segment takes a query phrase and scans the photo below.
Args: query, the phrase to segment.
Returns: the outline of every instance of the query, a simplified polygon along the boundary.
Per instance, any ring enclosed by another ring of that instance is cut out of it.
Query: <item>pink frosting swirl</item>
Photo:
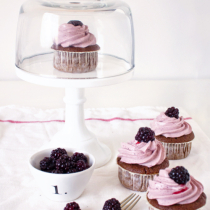
[[[160,176],[155,176],[154,179],[149,181],[148,194],[148,198],[151,199],[155,199],[157,200],[159,205],[166,206],[170,206],[176,204],[187,204],[192,203],[198,199],[202,193],[203,191],[203,186],[200,182],[196,180],[191,176],[190,175],[190,180],[184,185],[180,185],[178,184],[173,180],[168,175],[171,170],[172,169],[168,168],[164,170],[160,170],[159,175]]]
[[[181,136],[190,134],[192,131],[192,129],[190,125],[186,122],[185,122],[183,117],[181,117],[177,119],[173,117],[173,118],[166,116],[164,112],[163,112],[153,120],[151,124],[151,129],[154,131],[156,136],[161,135],[165,136],[166,137],[179,137]]]
[[[87,25],[79,26],[75,26],[71,24],[63,23],[65,24],[60,25],[59,29],[58,30],[58,35],[56,41],[55,39],[55,43],[56,45],[60,45],[63,47],[70,47],[68,46],[79,47],[84,48],[88,46],[95,45],[96,43],[96,39],[94,35],[90,33]]]
[[[164,148],[160,142],[155,140],[156,141],[150,141],[147,143],[143,142],[139,143],[136,141],[134,140],[127,143],[122,143],[121,146],[122,148],[119,149],[119,157],[121,157],[121,161],[130,164],[137,164],[149,167],[153,167],[152,166],[161,164],[165,159],[166,157],[165,149]]]

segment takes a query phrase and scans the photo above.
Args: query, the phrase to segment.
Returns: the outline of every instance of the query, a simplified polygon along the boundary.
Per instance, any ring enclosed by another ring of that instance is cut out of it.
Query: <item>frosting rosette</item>
[[[157,140],[153,141],[149,141],[148,143],[142,142],[140,143],[134,140],[127,143],[123,143],[121,144],[121,148],[119,149],[119,153],[118,157],[120,157],[122,162],[124,162],[130,164],[138,164],[144,166],[150,167],[161,164],[164,160],[165,160],[166,156],[165,150],[162,144],[158,141]]]
[[[156,199],[159,205],[166,206],[170,206],[176,204],[187,204],[192,203],[198,199],[202,193],[203,191],[203,186],[200,182],[196,180],[191,176],[190,175],[190,180],[185,184],[184,185],[180,184],[178,184],[172,179],[168,175],[171,170],[172,169],[168,168],[164,170],[160,170],[159,175],[160,176],[155,176],[154,179],[149,181],[148,194],[149,195],[147,195],[149,199]]]
[[[152,121],[151,126],[152,130],[154,131],[156,136],[161,135],[165,136],[166,137],[179,137],[181,136],[190,134],[192,132],[192,128],[191,127],[187,122],[185,122],[183,117],[180,117],[177,119],[173,117],[172,118],[167,116],[166,116],[164,112],[163,112]]]
[[[68,47],[72,46],[73,47],[77,47],[84,48],[88,46],[95,45],[96,43],[96,39],[94,35],[90,33],[87,25],[81,25],[83,26],[77,25],[79,26],[74,26],[73,24],[69,24],[65,23],[61,25],[60,26],[58,30],[58,35],[56,39],[55,38],[55,43],[56,45],[60,45],[63,47]]]

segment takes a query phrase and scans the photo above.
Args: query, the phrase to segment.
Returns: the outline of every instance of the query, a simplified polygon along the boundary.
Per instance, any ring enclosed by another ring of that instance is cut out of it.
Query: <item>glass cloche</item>
[[[18,69],[31,74],[48,78],[73,79],[93,79],[110,78],[131,73],[134,66],[134,34],[131,10],[127,4],[119,0],[29,0],[22,5],[20,12],[17,31],[16,52],[16,66]]]

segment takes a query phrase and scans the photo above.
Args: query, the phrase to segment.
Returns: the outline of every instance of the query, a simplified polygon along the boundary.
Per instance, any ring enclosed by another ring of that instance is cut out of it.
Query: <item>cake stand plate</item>
[[[96,160],[96,168],[101,167],[109,161],[111,157],[111,150],[104,144],[98,141],[95,135],[88,130],[85,124],[84,115],[84,104],[86,100],[84,96],[84,87],[93,87],[100,86],[111,85],[131,79],[133,71],[117,76],[109,78],[91,79],[79,79],[57,78],[52,78],[34,74],[20,69],[16,67],[16,73],[19,78],[28,82],[40,85],[55,87],[61,87],[65,88],[65,94],[64,101],[66,105],[65,114],[65,124],[62,130],[58,132],[48,144],[44,145],[41,149],[51,148],[54,149],[59,147],[63,148],[67,148],[67,147],[85,151],[92,154]]]

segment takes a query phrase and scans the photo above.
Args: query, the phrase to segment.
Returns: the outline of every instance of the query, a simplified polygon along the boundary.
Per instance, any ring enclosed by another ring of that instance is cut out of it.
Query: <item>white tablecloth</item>
[[[17,210],[63,210],[66,204],[53,202],[40,195],[40,193],[35,181],[30,173],[28,166],[28,160],[30,156],[38,150],[41,146],[49,141],[57,131],[61,129],[64,124],[64,109],[45,110],[28,107],[7,106],[5,107],[0,107],[0,199],[0,210],[8,210],[12,209]],[[117,175],[117,167],[116,162],[117,152],[121,142],[126,142],[133,139],[140,126],[149,126],[151,120],[158,115],[160,111],[165,111],[166,107],[135,107],[133,108],[118,108],[96,109],[89,109],[85,110],[86,125],[91,131],[97,135],[98,139],[108,145],[112,151],[112,157],[110,162],[103,167],[96,169],[82,196],[75,201],[79,203],[82,210],[98,210],[102,209],[104,202],[113,197],[122,200],[132,192],[124,187],[120,184]],[[191,125],[195,134],[195,138],[190,156],[183,160],[170,161],[170,167],[181,165],[185,166],[194,177],[203,183],[205,192],[210,198],[210,184],[209,180],[210,174],[210,154],[209,150],[210,146],[210,141],[194,120],[189,118],[188,114],[180,108],[180,115],[184,116]],[[145,193],[138,193],[143,197],[134,209],[146,210],[147,208],[145,197]],[[210,209],[210,202],[207,202],[206,209]]]

